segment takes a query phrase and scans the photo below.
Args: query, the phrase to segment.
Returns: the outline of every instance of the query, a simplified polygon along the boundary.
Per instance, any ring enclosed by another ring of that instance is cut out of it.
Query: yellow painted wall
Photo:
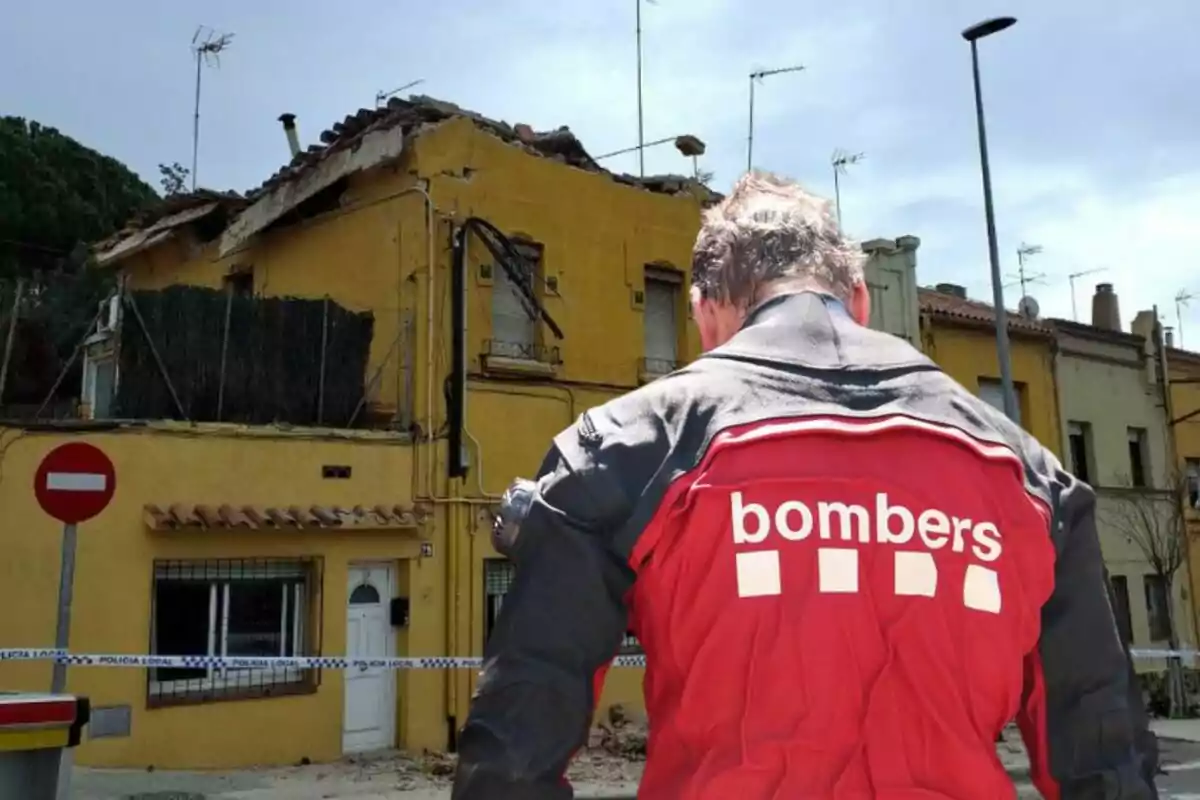
[[[1178,419],[1189,413],[1200,409],[1200,382],[1186,384],[1181,381],[1200,381],[1200,354],[1169,351],[1168,368],[1171,380],[1171,393],[1174,419]],[[1191,581],[1190,595],[1193,606],[1193,624],[1200,625],[1200,551],[1200,512],[1190,509],[1185,512],[1189,529],[1188,542],[1189,558],[1188,571]],[[1200,459],[1200,414],[1173,426],[1177,456],[1181,462],[1186,459]],[[1193,629],[1193,636],[1200,637],[1200,633]]]
[[[155,289],[178,283],[216,287],[233,267],[253,267],[256,294],[330,298],[353,310],[372,311],[376,320],[370,372],[383,365],[382,376],[370,399],[385,414],[405,404],[404,362],[411,363],[415,417],[423,430],[440,430],[445,420],[441,384],[449,369],[451,224],[478,215],[507,234],[528,236],[543,246],[543,277],[556,277],[559,291],[544,297],[545,307],[566,333],[560,342],[544,329],[544,344],[557,346],[562,361],[551,381],[502,381],[483,375],[482,351],[491,334],[491,286],[478,267],[493,261],[478,239],[469,243],[467,353],[471,373],[467,425],[473,450],[472,473],[463,485],[446,485],[444,458],[433,462],[425,445],[417,449],[417,495],[458,498],[438,506],[448,532],[446,560],[454,567],[436,589],[450,621],[430,654],[477,655],[483,649],[483,561],[494,556],[486,532],[497,495],[516,477],[534,474],[553,436],[586,410],[638,385],[644,342],[642,311],[633,303],[647,264],[670,264],[684,277],[678,312],[681,361],[699,353],[698,336],[686,318],[691,249],[699,226],[700,200],[654,193],[524,152],[459,118],[423,134],[397,165],[354,176],[338,211],[262,234],[226,258],[216,259],[216,242],[204,247],[183,239],[158,248],[122,264],[131,289]],[[472,670],[458,670],[442,690],[427,693],[461,724],[476,680]],[[613,669],[597,711],[614,702],[641,705],[641,669]],[[413,187],[427,188],[435,209],[432,270],[424,200]],[[405,315],[412,320],[413,339],[388,359]]]
[[[1019,402],[1023,427],[1054,453],[1061,456],[1061,430],[1053,367],[1052,340],[1010,334],[1011,356],[1013,379],[1019,390]],[[924,350],[945,372],[972,392],[978,392],[980,378],[999,380],[1000,376],[994,334],[984,329],[949,323],[926,315],[922,318]]]
[[[322,655],[342,655],[346,649],[346,588],[348,564],[353,561],[391,561],[397,565],[399,586],[411,597],[411,625],[396,632],[399,655],[433,655],[442,652],[445,626],[443,582],[445,539],[435,521],[419,531],[258,531],[153,533],[143,525],[143,504],[373,505],[381,503],[412,504],[412,447],[382,434],[343,441],[320,435],[180,428],[164,430],[132,428],[100,433],[43,433],[0,428],[0,507],[5,511],[0,572],[0,642],[6,647],[49,647],[53,644],[61,527],[38,508],[31,490],[33,473],[44,454],[65,441],[86,441],[108,452],[116,467],[117,487],[113,503],[99,517],[80,525],[70,649],[82,653],[146,653],[150,639],[152,563],[155,559],[319,557],[324,561],[319,618]],[[147,709],[147,676],[143,669],[78,667],[69,672],[68,690],[88,696],[93,705],[132,704],[132,736],[83,742],[77,760],[87,765],[174,768],[233,767],[336,759],[341,755],[343,710],[342,671],[324,670],[315,694]],[[398,736],[402,744],[416,748],[443,746],[446,736],[443,674],[434,670],[397,672]],[[45,691],[51,678],[49,662],[0,662],[0,687]],[[323,480],[322,464],[351,465],[351,479]],[[433,557],[419,558],[421,539],[434,543]]]

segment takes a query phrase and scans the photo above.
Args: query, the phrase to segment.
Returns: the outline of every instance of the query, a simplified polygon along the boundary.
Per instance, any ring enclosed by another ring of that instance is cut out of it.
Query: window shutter
[[[492,305],[492,316],[493,340],[502,343],[532,345],[534,341],[534,321],[530,319],[521,300],[516,287],[505,269],[499,266],[493,270]]]
[[[659,281],[647,280],[645,287],[644,321],[645,335],[645,356],[648,360],[674,363],[677,359],[677,305],[678,293],[674,284]]]

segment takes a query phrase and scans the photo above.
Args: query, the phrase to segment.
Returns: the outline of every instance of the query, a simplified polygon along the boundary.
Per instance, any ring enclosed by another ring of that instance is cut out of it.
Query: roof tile
[[[978,301],[967,299],[922,287],[917,291],[921,311],[933,316],[947,319],[991,325],[995,325],[995,312],[993,306]],[[1009,329],[1042,335],[1053,336],[1053,329],[1041,321],[1022,316],[1010,311],[1007,317]]]
[[[320,505],[283,507],[250,505],[169,503],[165,506],[149,504],[143,508],[146,527],[156,531],[171,531],[225,529],[269,530],[292,529],[347,529],[358,530],[413,529],[423,523],[425,515],[421,509],[396,505],[355,506],[351,508]]]

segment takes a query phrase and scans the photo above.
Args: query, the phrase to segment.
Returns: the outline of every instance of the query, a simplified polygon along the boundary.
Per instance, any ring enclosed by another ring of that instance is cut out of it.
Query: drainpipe
[[[1068,424],[1065,414],[1064,390],[1061,379],[1062,371],[1062,356],[1057,333],[1051,343],[1051,372],[1054,390],[1056,420],[1060,440],[1059,445],[1061,449],[1061,461],[1070,472],[1074,465],[1069,463],[1070,455]]]
[[[291,113],[285,113],[278,116],[278,121],[281,122],[287,138],[292,157],[295,158],[301,151],[296,127],[295,123],[296,115]]]

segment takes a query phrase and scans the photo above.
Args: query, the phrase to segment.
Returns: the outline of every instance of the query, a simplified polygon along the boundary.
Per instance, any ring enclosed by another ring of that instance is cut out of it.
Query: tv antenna
[[[381,91],[377,92],[375,99],[375,103],[377,108],[382,106],[389,98],[418,85],[424,83],[424,78],[412,81],[393,90],[387,92]]]
[[[749,73],[749,98],[748,121],[747,154],[747,173],[753,170],[754,116],[755,112],[755,87],[757,83],[761,83],[767,77],[782,74],[800,72],[806,69],[802,64],[793,66],[771,69],[757,68]]]
[[[839,176],[847,173],[847,167],[861,162],[865,157],[865,153],[862,152],[851,154],[839,149],[834,152],[831,158],[831,165],[833,170],[835,194],[835,204],[838,223],[840,228],[842,218],[840,202],[840,185]]]
[[[1031,274],[1026,273],[1026,262],[1033,256],[1040,254],[1043,250],[1041,246],[1022,242],[1016,250],[1018,258],[1018,272],[1015,280],[1010,281],[1006,286],[1020,285],[1021,289],[1021,295],[1026,297],[1028,284],[1044,282],[1045,275],[1041,273]]]
[[[1191,300],[1196,299],[1196,294],[1185,290],[1180,290],[1174,298],[1177,320],[1177,327],[1179,347],[1183,349],[1183,338],[1182,311],[1189,306]]]
[[[1076,272],[1068,275],[1070,287],[1072,308],[1072,315],[1073,321],[1078,322],[1077,303],[1075,289],[1075,280],[1082,277],[1106,271],[1106,267],[1100,267]]]
[[[229,47],[234,36],[232,33],[220,33],[205,26],[199,26],[193,36],[191,45],[196,61],[196,73],[193,133],[193,153],[191,177],[191,188],[194,193],[197,187],[198,155],[202,66],[220,67],[220,54]]]

